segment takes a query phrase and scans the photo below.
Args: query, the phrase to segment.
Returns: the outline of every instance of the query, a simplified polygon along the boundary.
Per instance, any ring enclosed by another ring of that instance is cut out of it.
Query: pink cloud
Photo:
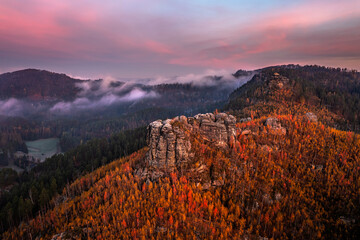
[[[151,52],[163,54],[170,54],[174,52],[170,49],[170,47],[162,43],[156,41],[150,40],[146,40],[144,44],[145,48]]]
[[[359,45],[360,25],[360,1],[354,1],[338,2],[332,1],[328,4],[323,1],[305,1],[304,4],[290,9],[276,9],[259,17],[256,21],[249,22],[241,25],[236,29],[230,30],[229,41],[214,41],[204,48],[197,52],[200,54],[192,54],[186,51],[179,57],[174,58],[169,61],[172,64],[189,65],[193,64],[201,66],[212,67],[228,67],[250,65],[260,66],[293,61],[306,63],[306,58],[311,62],[316,55],[318,62],[322,62],[321,55],[324,59],[330,55],[339,56],[339,61],[343,61],[345,55],[351,53],[357,56],[360,63],[360,49]],[[357,27],[351,28],[345,23],[348,21],[353,22]],[[346,37],[336,33],[340,31],[348,31]],[[303,38],[299,37],[297,32],[305,34]],[[257,61],[259,64],[249,64]],[[318,30],[321,34],[317,34]],[[308,54],[308,58],[304,55]]]
[[[60,37],[67,33],[66,29],[60,26],[53,20],[49,14],[41,14],[33,18],[21,12],[4,6],[0,6],[0,20],[2,24],[0,26],[0,30],[3,34],[3,36],[14,37],[14,40],[22,41],[26,40],[19,37],[31,37],[37,39],[45,37]],[[16,39],[17,36],[20,39]]]
[[[161,8],[166,1],[146,2],[139,8],[139,2],[126,1],[119,3],[115,1],[100,4],[96,1],[61,1],[31,0],[27,3],[17,1],[3,0],[4,4],[0,4],[0,53],[4,59],[22,56],[32,59],[42,59],[46,62],[53,59],[74,60],[87,63],[118,64],[135,64],[151,66],[155,63],[165,67],[172,66],[202,68],[236,68],[244,66],[261,66],[292,61],[303,62],[321,61],[331,56],[342,60],[347,57],[360,59],[359,39],[360,31],[360,0],[338,1],[328,0],[312,1],[306,0],[299,3],[253,15],[250,11],[243,17],[234,10],[222,7],[209,6],[206,11],[216,12],[214,16],[187,15],[187,11],[191,11],[190,5],[177,1],[181,9],[173,12],[166,12]],[[161,6],[158,10],[155,6]],[[355,25],[350,27],[348,23]]]

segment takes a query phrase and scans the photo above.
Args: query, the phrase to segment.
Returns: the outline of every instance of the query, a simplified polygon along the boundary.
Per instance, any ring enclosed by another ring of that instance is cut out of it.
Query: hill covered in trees
[[[30,69],[26,69],[10,73],[5,73],[0,75],[0,100],[11,98],[34,100],[46,100],[50,101],[63,100],[73,100],[80,91],[81,89],[75,85],[81,82],[81,80],[75,79],[63,74],[54,73],[42,70]]]
[[[310,110],[318,112],[320,118],[335,127],[345,130],[350,130],[359,131],[360,87],[360,74],[355,70],[350,71],[346,69],[334,68],[315,66],[284,65],[265,68],[257,71],[257,74],[248,82],[233,92],[230,96],[230,100],[225,109],[231,111],[236,115],[240,117],[247,117],[252,114],[257,117],[274,112],[296,114],[300,112],[303,113]]]
[[[103,167],[77,180],[66,188],[35,218],[4,234],[5,238],[26,238],[33,237],[49,238],[56,236],[63,238],[99,238],[103,239],[136,238],[148,239],[175,238],[194,239],[198,238],[223,239],[245,238],[304,239],[355,238],[359,233],[359,197],[360,138],[357,134],[336,130],[306,117],[296,117],[292,115],[263,116],[264,117],[236,125],[236,138],[231,140],[226,147],[222,147],[198,134],[183,128],[189,137],[194,155],[182,168],[152,169],[162,172],[163,176],[154,178],[142,178],[139,169],[149,167],[147,171],[152,171],[145,159],[147,148]],[[182,129],[182,124],[177,121],[172,121],[173,126]],[[209,180],[212,184],[206,185]]]
[[[145,137],[146,133],[145,128],[138,128],[138,129],[126,131],[115,134],[108,138],[93,139],[63,154],[58,154],[37,165],[29,171],[25,171],[18,176],[15,172],[8,169],[4,169],[0,171],[1,186],[0,197],[0,229],[1,233],[10,227],[17,226],[20,222],[30,218],[36,216],[39,210],[45,210],[53,196],[57,196],[67,184],[71,183],[81,176],[109,163],[120,157],[129,155],[145,146]]]

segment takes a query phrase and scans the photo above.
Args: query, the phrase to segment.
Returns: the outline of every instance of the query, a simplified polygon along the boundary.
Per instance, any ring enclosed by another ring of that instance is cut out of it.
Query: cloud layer
[[[60,102],[51,107],[50,112],[58,114],[65,114],[90,109],[95,109],[107,107],[118,104],[130,104],[139,100],[146,99],[152,100],[150,99],[161,97],[159,93],[156,92],[152,86],[163,84],[173,84],[177,83],[184,84],[189,84],[200,87],[210,87],[215,86],[220,89],[226,88],[230,91],[249,81],[254,74],[249,72],[249,75],[238,78],[235,78],[232,73],[225,70],[208,70],[200,74],[188,74],[183,76],[173,77],[164,77],[160,76],[152,78],[142,79],[126,79],[126,81],[121,81],[109,76],[104,78],[104,79],[92,81],[84,81],[76,85],[81,89],[78,98],[71,102]]]
[[[296,0],[292,1],[276,0],[237,1],[233,0],[220,1],[156,0],[147,1],[133,0],[100,2],[95,0],[83,1],[64,0],[60,1],[32,0],[22,1],[0,0],[0,64],[2,71],[25,67],[34,67],[92,77],[106,74],[122,77],[146,77],[160,74],[168,76],[193,72],[200,72],[206,69],[219,69],[256,68],[268,65],[291,63],[310,64],[315,63],[319,64],[352,68],[360,68],[360,2],[356,0],[339,1],[331,0]]]
[[[149,90],[145,90],[137,86],[133,83],[129,82],[127,83],[119,82],[112,78],[105,78],[104,80],[90,81],[85,81],[77,85],[83,90],[79,94],[78,98],[71,102],[59,102],[50,108],[50,112],[57,114],[70,114],[81,111],[86,110],[96,110],[100,108],[105,108],[113,105],[122,104],[127,104],[135,102],[142,99],[153,98],[159,97],[155,91]]]
[[[55,103],[46,101],[36,102],[32,102],[13,98],[5,100],[0,100],[0,115],[7,116],[24,116],[34,114],[69,115],[86,111],[93,110],[105,109],[112,106],[121,106],[125,109],[138,101],[145,99],[149,101],[162,97],[157,91],[157,85],[162,84],[173,84],[177,83],[184,84],[188,84],[198,87],[215,87],[219,90],[225,90],[230,93],[233,90],[242,85],[251,79],[255,72],[248,72],[248,74],[237,78],[234,77],[232,73],[225,70],[208,70],[200,74],[188,74],[183,76],[173,77],[158,77],[142,79],[128,79],[121,81],[109,76],[98,80],[84,80],[76,84],[81,90],[77,95],[74,101],[59,101]]]
[[[23,113],[24,109],[24,103],[14,98],[10,98],[10,99],[0,101],[0,115],[11,116],[17,116]]]
[[[180,83],[181,84],[191,84],[192,86],[205,87],[211,87],[215,86],[219,88],[226,88],[235,89],[242,85],[251,79],[255,72],[249,72],[248,75],[237,78],[233,76],[233,72],[225,70],[224,69],[220,70],[209,69],[201,73],[195,74],[193,73],[180,76],[170,77],[160,76],[152,78],[135,80],[135,81],[149,85],[170,84]]]

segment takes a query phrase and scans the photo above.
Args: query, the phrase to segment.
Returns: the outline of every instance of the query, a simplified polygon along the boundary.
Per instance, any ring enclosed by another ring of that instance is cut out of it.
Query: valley
[[[81,80],[72,78],[62,74],[33,69],[28,69],[0,75],[0,83],[2,87],[0,93],[0,130],[1,134],[0,149],[5,153],[0,160],[2,165],[7,165],[7,161],[13,161],[16,151],[28,152],[26,142],[38,139],[53,138],[59,138],[59,143],[62,150],[67,151],[93,138],[109,137],[112,133],[144,126],[155,119],[173,117],[179,114],[195,114],[199,112],[207,112],[223,106],[229,94],[237,87],[244,83],[252,76],[250,72],[245,72],[235,77],[231,75],[226,77],[218,76],[205,76],[201,79],[207,84],[192,83],[180,83],[150,85],[134,82],[123,82],[115,80],[108,81],[103,79],[95,80]],[[60,82],[71,91],[64,93],[62,88],[57,88]],[[27,89],[25,93],[14,89]],[[7,94],[12,91],[12,95]]]

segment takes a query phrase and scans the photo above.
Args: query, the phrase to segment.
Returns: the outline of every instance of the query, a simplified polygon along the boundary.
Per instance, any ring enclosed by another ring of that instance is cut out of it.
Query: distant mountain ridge
[[[35,100],[54,100],[61,99],[70,100],[74,99],[81,89],[75,85],[82,80],[72,78],[64,74],[60,74],[43,70],[31,69],[26,69],[0,75],[0,99],[13,98]]]
[[[55,73],[44,70],[30,69],[26,69],[17,71],[6,73],[0,75],[0,101],[5,101],[11,99],[34,103],[27,115],[31,114],[36,115],[39,111],[38,105],[42,106],[40,113],[50,112],[57,114],[62,114],[84,112],[83,110],[105,110],[109,107],[115,106],[115,111],[120,112],[131,112],[133,108],[138,110],[155,107],[176,108],[179,114],[183,113],[193,114],[193,113],[210,111],[216,102],[225,102],[228,96],[233,90],[245,81],[238,77],[250,77],[251,72],[244,71],[235,73],[230,82],[223,79],[223,76],[204,76],[202,80],[202,84],[185,82],[187,83],[182,83],[180,78],[179,83],[174,82],[170,83],[165,82],[154,85],[149,85],[135,81],[122,82],[117,80],[108,81],[108,79],[86,80],[75,79],[64,74]],[[0,107],[0,115],[7,115],[5,110]],[[19,110],[16,116],[23,116]],[[15,105],[11,102],[6,105]],[[21,101],[18,105],[25,104]],[[114,108],[108,109],[114,112]],[[197,101],[196,105],[192,104]]]
[[[328,118],[326,122],[334,127],[346,130],[352,130],[359,131],[360,127],[360,114],[358,110],[360,109],[360,73],[355,70],[350,71],[346,69],[324,67],[315,65],[311,66],[284,65],[269,67],[258,70],[252,79],[234,91],[229,97],[229,101],[225,109],[231,111],[240,118],[252,115],[256,117],[271,113],[275,110],[280,114],[294,114],[299,113],[303,114],[309,110],[318,112],[320,118]]]

